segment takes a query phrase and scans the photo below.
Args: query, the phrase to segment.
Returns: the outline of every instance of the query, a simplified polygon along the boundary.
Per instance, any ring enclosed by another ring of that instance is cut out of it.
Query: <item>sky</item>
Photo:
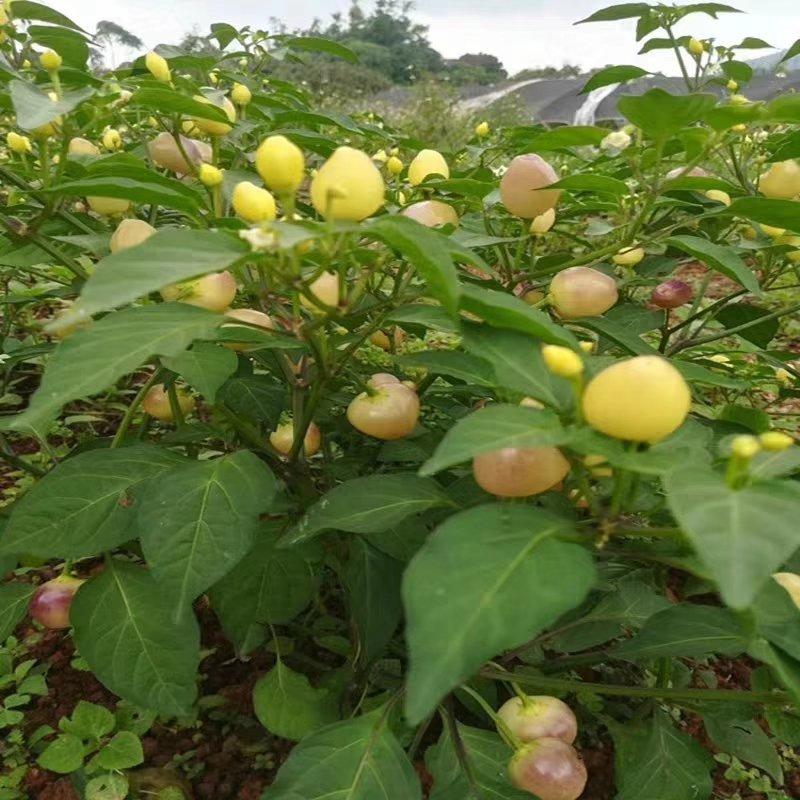
[[[572,26],[574,22],[612,3],[616,0],[416,0],[411,17],[429,26],[430,41],[446,58],[454,58],[466,52],[488,52],[498,57],[512,74],[527,67],[558,66],[571,62],[588,69],[609,64],[637,64],[652,71],[674,72],[673,59],[662,50],[639,57],[633,20]],[[315,17],[327,20],[335,11],[346,11],[351,3],[347,0],[166,0],[43,0],[91,31],[100,19],[113,20],[141,38],[149,49],[159,43],[176,43],[185,32],[195,29],[205,35],[211,23],[225,21],[239,27],[248,24],[266,29],[271,16],[280,18],[291,28],[307,26]],[[755,36],[783,49],[800,37],[800,14],[795,0],[726,0],[745,14],[722,14],[718,20],[697,13],[682,22],[678,32],[701,38],[715,37],[719,43],[736,44],[746,36]],[[746,51],[749,56],[764,55],[767,51]],[[118,53],[116,58],[129,57],[130,53]],[[369,8],[369,0],[363,0],[362,7]]]

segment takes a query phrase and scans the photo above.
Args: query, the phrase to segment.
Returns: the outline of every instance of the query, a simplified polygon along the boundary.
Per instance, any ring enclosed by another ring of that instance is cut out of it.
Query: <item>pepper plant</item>
[[[192,713],[203,660],[196,608],[206,601],[241,659],[268,649],[275,664],[255,685],[257,717],[271,733],[297,742],[264,800],[421,798],[420,762],[432,776],[431,798],[577,798],[588,778],[579,753],[599,736],[615,741],[617,798],[678,800],[711,796],[713,759],[685,729],[686,714],[700,716],[715,747],[782,782],[776,743],[797,729],[800,694],[800,450],[794,444],[800,248],[800,97],[749,101],[746,50],[766,44],[751,38],[732,48],[675,34],[689,15],[734,12],[723,4],[611,6],[583,22],[634,20],[644,49],[673,48],[686,85],[680,94],[656,88],[619,99],[626,127],[526,125],[500,131],[481,123],[464,151],[442,155],[376,116],[321,111],[303,89],[272,76],[275,61],[357,57],[339,42],[213,25],[204,53],[162,47],[108,74],[88,70],[89,37],[69,18],[39,3],[15,0],[4,6],[0,87],[7,152],[2,164],[3,408],[0,457],[37,479],[3,515],[0,552],[10,570],[21,558],[62,574],[36,590],[22,577],[0,586],[0,628],[6,637],[27,612],[47,627],[70,630],[83,662],[118,697],[169,719]],[[585,91],[643,76],[641,68],[619,64],[593,75]],[[67,727],[42,755],[48,759],[68,740],[75,767],[88,750]],[[750,680],[726,684],[721,663],[747,656]]]

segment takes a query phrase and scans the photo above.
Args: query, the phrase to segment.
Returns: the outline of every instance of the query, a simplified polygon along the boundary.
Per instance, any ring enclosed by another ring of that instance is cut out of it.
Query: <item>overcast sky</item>
[[[432,44],[447,57],[456,57],[466,52],[486,52],[496,55],[511,73],[530,67],[576,63],[586,69],[611,63],[636,63],[650,70],[673,71],[672,59],[661,50],[640,57],[634,38],[634,21],[598,23],[573,27],[573,23],[615,0],[417,0],[413,16],[429,27]],[[291,28],[308,25],[316,16],[327,20],[334,11],[346,11],[350,0],[45,0],[90,31],[101,18],[114,21],[138,36],[150,47],[162,42],[175,43],[189,29],[207,33],[210,23],[224,21],[239,26],[267,27],[270,16],[281,18]],[[786,47],[800,36],[800,14],[796,0],[728,0],[729,4],[747,13],[721,15],[717,21],[699,13],[684,20],[679,32],[705,38],[715,36],[720,43],[735,44],[746,36],[757,36],[778,47]],[[753,55],[762,55],[767,51],[749,51]],[[367,0],[361,6],[369,7]]]

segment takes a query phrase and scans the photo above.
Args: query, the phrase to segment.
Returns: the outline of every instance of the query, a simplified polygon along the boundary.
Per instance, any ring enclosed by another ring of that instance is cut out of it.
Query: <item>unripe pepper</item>
[[[258,172],[265,184],[279,195],[294,194],[300,186],[304,177],[305,161],[302,150],[287,138],[281,135],[273,135],[263,141],[256,152],[255,165]]]
[[[232,205],[237,214],[248,223],[258,223],[275,220],[276,216],[276,206],[274,198],[270,192],[246,180],[237,184],[232,194]]]
[[[419,152],[410,163],[408,171],[408,177],[409,183],[413,186],[420,184],[427,178],[433,176],[438,176],[447,179],[451,175],[447,163],[442,154],[435,150],[430,149],[426,149]]]
[[[360,221],[372,215],[383,205],[385,188],[383,179],[378,169],[366,153],[349,147],[339,147],[322,166],[313,179],[311,185],[311,200],[316,210],[325,218],[346,221]]]
[[[153,51],[149,51],[145,57],[145,65],[153,77],[159,82],[168,83],[171,81],[171,73],[168,63],[165,58]]]

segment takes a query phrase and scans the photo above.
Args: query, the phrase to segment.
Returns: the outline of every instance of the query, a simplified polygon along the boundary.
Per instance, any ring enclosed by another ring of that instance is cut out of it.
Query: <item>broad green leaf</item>
[[[13,632],[17,625],[26,614],[29,602],[35,591],[35,587],[28,584],[11,582],[0,585],[0,644],[4,643]]]
[[[623,196],[630,193],[630,189],[624,181],[605,175],[586,173],[571,175],[566,177],[553,184],[551,188],[557,188],[571,192],[590,192],[600,194],[608,194],[616,196]]]
[[[290,531],[281,544],[286,546],[305,541],[328,529],[357,533],[379,532],[393,526],[410,516],[434,507],[450,505],[449,500],[435,481],[412,474],[399,473],[375,475],[353,479],[336,487],[328,492],[314,505],[306,513],[297,525]]]
[[[293,749],[288,759],[281,767],[274,782],[263,794],[262,800],[375,800],[421,800],[421,788],[414,768],[388,726],[385,712],[379,711],[332,725],[312,734]]]
[[[798,214],[796,201],[764,198],[758,197],[742,197],[734,200],[724,213],[741,217],[763,224],[781,228],[800,233],[800,220]]]
[[[0,540],[0,552],[24,553],[43,558],[82,558],[110,550],[137,535],[133,527],[138,508],[139,490],[143,482],[186,462],[184,458],[170,451],[153,445],[142,444],[126,448],[89,450],[62,462],[32,487],[14,507],[8,527]]]
[[[649,618],[670,605],[665,597],[657,593],[648,585],[634,575],[621,579],[587,614],[567,622],[559,622],[556,626],[557,635],[548,637],[548,645],[562,652],[574,652],[598,646],[620,635],[623,630],[640,628]]]
[[[691,604],[679,604],[658,612],[649,618],[636,636],[611,650],[612,656],[636,661],[669,657],[702,658],[714,654],[733,656],[741,654],[747,648],[747,641],[733,613],[724,608]]]
[[[701,3],[693,3],[677,7],[678,14],[681,19],[693,13],[703,13],[717,20],[718,13],[742,13],[740,10],[731,6],[714,2],[703,2]]]
[[[100,262],[84,286],[77,304],[83,313],[91,315],[126,304],[168,285],[213,272],[226,270],[248,255],[249,249],[243,242],[223,232],[182,229],[165,229],[158,232],[139,245],[108,256]]]
[[[268,638],[267,624],[287,624],[312,601],[317,582],[313,563],[309,553],[303,547],[283,548],[276,547],[278,535],[263,523],[257,532],[255,547],[224,578],[212,587],[209,593],[212,606],[226,633],[232,640],[241,656],[246,656]]]
[[[783,55],[779,63],[783,63],[792,58],[800,54],[800,38],[791,45]]]
[[[17,19],[31,21],[39,21],[71,28],[78,31],[83,31],[83,29],[66,16],[55,10],[47,6],[31,0],[14,0],[13,17]]]
[[[788,93],[777,96],[769,102],[764,110],[764,119],[770,122],[776,122],[797,123],[800,119],[800,98],[794,93]]]
[[[290,669],[279,658],[274,667],[256,683],[253,692],[253,704],[256,716],[263,726],[272,734],[291,741],[299,741],[323,727],[336,721],[336,704],[328,689],[313,687],[306,676]]]
[[[371,235],[397,250],[414,266],[426,283],[432,296],[439,301],[444,309],[454,315],[457,311],[461,289],[447,238],[442,234],[405,217],[397,216],[382,216],[369,225],[368,230]]]
[[[458,327],[455,321],[439,306],[419,303],[404,305],[394,309],[387,318],[387,322],[391,322],[403,326],[416,326],[451,333],[457,332]]]
[[[643,77],[651,73],[635,65],[615,65],[598,71],[589,79],[581,90],[581,94],[588,93],[595,89],[613,84],[617,84]]]
[[[800,614],[789,593],[773,579],[768,581],[753,603],[752,611],[759,634],[797,660],[800,660]]]
[[[222,403],[238,416],[258,425],[276,426],[288,400],[286,387],[263,375],[232,377],[218,390],[217,400]]]
[[[619,99],[618,104],[619,111],[632,123],[649,135],[656,138],[669,136],[699,120],[716,104],[716,97],[711,94],[672,95],[660,88],[654,88],[639,96],[628,95]]]
[[[70,112],[93,95],[95,90],[89,87],[70,92],[63,93],[59,99],[54,101],[43,91],[33,84],[26,81],[12,80],[9,85],[10,94],[16,116],[16,124],[25,131],[32,131],[49,123]]]
[[[775,480],[759,482],[737,490],[730,489],[720,475],[702,468],[674,469],[664,480],[668,501],[674,515],[686,533],[700,558],[717,583],[724,601],[735,610],[748,607],[768,579],[800,545],[800,534],[797,527],[797,516],[800,509],[800,485],[793,482]]]
[[[772,452],[762,451],[752,460],[750,471],[752,476],[759,479],[784,477],[800,470],[800,447],[793,447],[779,452]]]
[[[573,400],[567,382],[554,377],[545,366],[539,342],[529,335],[479,324],[464,323],[463,345],[466,350],[487,362],[493,374],[492,382],[494,386],[500,387],[532,397],[557,408],[569,407]]]
[[[675,358],[671,362],[687,381],[690,385],[699,384],[705,384],[715,386],[720,386],[733,389],[743,389],[747,387],[747,382],[720,371],[712,370],[697,363]]]
[[[753,712],[751,708],[734,704],[713,704],[703,710],[702,715],[706,731],[714,744],[720,751],[731,755],[768,773],[779,785],[783,783],[783,771],[781,767],[781,761],[771,740],[752,717]]]
[[[478,287],[473,285],[465,285],[462,290],[461,305],[462,309],[476,315],[493,327],[514,330],[532,335],[544,342],[577,348],[577,341],[571,332],[554,322],[546,313],[532,308],[521,299],[507,293]]]
[[[189,212],[195,211],[203,201],[202,196],[190,186],[175,179],[164,176],[145,168],[144,164],[137,166],[118,164],[104,170],[101,174],[91,173],[79,179],[61,183],[44,192],[50,194],[80,196],[98,196],[124,199],[139,203],[150,203]]]
[[[565,148],[598,145],[607,134],[609,129],[594,126],[565,126],[546,131],[535,131],[532,135],[529,128],[520,128],[522,143],[525,149],[537,152],[561,150]]]
[[[113,731],[115,724],[114,716],[108,709],[102,706],[82,700],[76,705],[70,718],[65,721],[64,728],[66,732],[72,733],[84,739],[100,739]]]
[[[595,317],[582,318],[580,324],[616,344],[633,355],[653,355],[657,352],[644,341],[636,330],[618,322],[612,317],[599,316]]]
[[[570,437],[568,432],[560,426],[558,419],[552,412],[527,407],[504,404],[496,404],[480,409],[457,421],[446,434],[434,454],[420,469],[420,475],[429,476],[470,459],[479,454],[511,447],[549,447],[567,443]]]
[[[403,564],[356,536],[351,543],[349,556],[345,572],[345,582],[348,592],[348,602],[358,635],[358,651],[364,662],[369,663],[382,652],[394,634],[402,614],[402,603],[400,593]]]
[[[83,330],[79,330],[58,345],[48,360],[40,386],[25,411],[8,422],[7,428],[19,431],[33,431],[43,434],[66,402],[93,395],[112,385],[117,379],[133,371],[155,355],[169,356],[178,354],[196,339],[209,338],[223,319],[222,315],[184,304],[168,303],[127,309],[107,316]]]
[[[617,790],[616,800],[706,800],[711,794],[713,784],[711,774],[714,764],[710,754],[693,738],[678,730],[665,712],[658,710],[651,722],[635,724],[614,724],[611,728],[615,746],[615,767]]]
[[[743,84],[748,82],[752,79],[754,72],[751,66],[745,62],[733,60],[722,62],[720,66],[724,74],[729,78]]]
[[[71,734],[61,734],[49,744],[37,759],[38,764],[45,769],[60,774],[68,774],[77,770],[82,766],[85,748],[81,739]]]
[[[693,256],[711,268],[720,272],[738,283],[749,291],[755,294],[760,294],[761,290],[756,277],[752,271],[732,248],[719,245],[704,239],[692,236],[675,236],[667,238],[667,244]]]
[[[135,92],[129,101],[129,106],[141,108],[171,116],[177,114],[220,122],[228,122],[227,116],[222,109],[211,103],[203,103],[173,89],[162,86],[149,86],[140,88]]]
[[[596,578],[590,554],[580,546],[559,541],[556,536],[570,531],[571,522],[539,509],[523,505],[488,504],[451,516],[429,538],[407,567],[403,581],[403,597],[407,619],[406,633],[411,665],[407,680],[406,715],[411,725],[422,721],[447,693],[476,672],[485,661],[536,636],[541,630],[582,601]]]
[[[359,59],[357,54],[352,50],[340,43],[327,38],[310,36],[291,36],[284,40],[285,44],[291,49],[320,53],[335,56],[343,59],[351,63],[358,63]]]
[[[735,334],[765,350],[777,334],[780,324],[778,318],[768,319],[759,323],[755,324],[759,318],[772,315],[772,309],[761,307],[747,303],[733,303],[721,309],[717,316],[717,320],[729,329],[746,324],[751,324],[747,329]]]
[[[430,350],[398,357],[397,361],[404,367],[414,369],[425,369],[430,374],[452,377],[473,385],[482,386],[492,386],[492,372],[491,365],[481,359],[471,355],[454,350]]]
[[[33,42],[47,49],[52,49],[61,55],[65,66],[83,70],[89,57],[90,52],[86,37],[77,31],[71,28],[49,25],[30,25],[27,30],[27,34]]]
[[[582,24],[590,22],[615,21],[623,19],[637,18],[648,14],[650,10],[650,6],[645,3],[623,3],[606,7],[595,12],[588,17],[574,24]]]
[[[141,764],[144,760],[144,755],[139,737],[129,731],[119,731],[112,738],[97,754],[93,760],[100,768],[110,770],[119,770],[130,769]]]
[[[235,373],[239,361],[234,352],[228,348],[205,342],[197,342],[191,349],[172,357],[162,359],[162,365],[182,376],[186,382],[211,402],[215,401],[217,392],[229,377]]]
[[[76,646],[98,679],[111,691],[132,703],[167,716],[187,714],[196,696],[196,675],[200,657],[198,625],[190,609],[176,622],[173,603],[147,569],[116,559],[110,559],[102,572],[82,586],[74,599],[70,614]]]
[[[530,800],[531,794],[515,789],[508,778],[508,762],[512,754],[511,750],[495,732],[458,724],[457,729],[461,753],[469,768],[474,782],[474,790],[463,768],[449,729],[445,729],[436,745],[429,748],[426,753],[426,766],[434,779],[429,800]]]
[[[252,547],[259,515],[268,510],[276,491],[275,479],[265,464],[249,451],[241,451],[215,459],[195,462],[160,476],[146,487],[146,501],[140,505],[137,521],[144,553],[154,577],[173,601],[175,620],[179,619],[190,606],[193,600],[232,569]]]

